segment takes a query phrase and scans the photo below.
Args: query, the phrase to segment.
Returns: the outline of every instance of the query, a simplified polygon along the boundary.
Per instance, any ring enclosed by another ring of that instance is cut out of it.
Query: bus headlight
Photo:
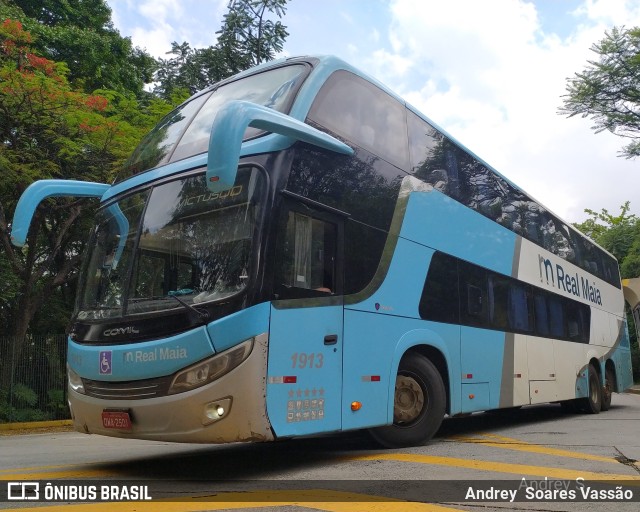
[[[173,379],[168,392],[169,395],[183,392],[198,388],[215,380],[226,374],[238,366],[248,357],[252,350],[253,346],[253,337],[239,345],[217,355],[186,368],[177,373]]]
[[[67,371],[69,387],[74,391],[78,393],[85,394],[84,386],[81,377],[67,364]]]

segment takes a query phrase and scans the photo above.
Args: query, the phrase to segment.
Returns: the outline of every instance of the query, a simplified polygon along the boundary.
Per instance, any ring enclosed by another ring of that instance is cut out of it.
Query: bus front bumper
[[[69,401],[74,429],[83,433],[125,438],[178,442],[209,443],[223,443],[249,441],[272,441],[274,437],[266,411],[267,334],[255,337],[253,350],[245,361],[229,373],[211,383],[191,391],[155,398],[132,400],[99,399],[69,389]],[[102,421],[104,411],[128,413],[131,424],[130,428],[106,428]]]

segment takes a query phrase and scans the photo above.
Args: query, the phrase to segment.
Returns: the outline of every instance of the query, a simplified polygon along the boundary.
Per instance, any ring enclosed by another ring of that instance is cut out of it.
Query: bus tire
[[[420,354],[411,352],[405,355],[400,362],[396,382],[394,397],[394,419],[392,425],[378,427],[370,430],[372,437],[383,446],[389,448],[398,448],[424,444],[436,433],[442,422],[445,413],[446,403],[446,395],[443,380],[438,370],[430,360]]]
[[[602,388],[598,374],[595,368],[590,363],[588,370],[588,396],[582,400],[582,407],[584,411],[589,414],[597,414],[601,411],[602,403]]]
[[[614,372],[611,367],[607,367],[605,371],[605,380],[604,385],[602,389],[602,394],[601,411],[608,411],[610,408],[612,399],[612,395],[615,385],[615,376]]]
[[[581,399],[572,399],[570,400],[565,400],[560,402],[561,407],[564,413],[571,414],[575,414],[581,411]]]

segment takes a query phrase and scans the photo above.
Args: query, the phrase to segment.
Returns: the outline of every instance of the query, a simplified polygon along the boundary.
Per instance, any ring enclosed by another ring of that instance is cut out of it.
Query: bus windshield
[[[299,64],[276,68],[223,84],[209,92],[196,96],[166,116],[141,142],[125,165],[118,177],[118,182],[143,171],[207,151],[211,127],[216,114],[225,103],[232,100],[244,100],[268,107],[280,112],[287,112],[305,75],[306,66]],[[255,128],[248,128],[245,134],[245,140],[263,133]]]
[[[150,189],[135,193],[102,208],[99,212],[81,277],[77,317],[81,319],[113,318],[140,313],[147,313],[184,307],[184,303],[192,305],[225,299],[244,290],[251,272],[250,268],[252,243],[263,196],[264,178],[257,169],[239,169],[237,182],[231,190],[214,194],[207,190],[204,176],[200,174],[158,185]]]

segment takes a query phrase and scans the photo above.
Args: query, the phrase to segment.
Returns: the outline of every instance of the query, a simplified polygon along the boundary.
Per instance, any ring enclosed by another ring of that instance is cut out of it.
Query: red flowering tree
[[[53,307],[52,298],[62,291],[73,297],[73,282],[84,245],[93,203],[89,200],[58,199],[45,201],[35,215],[25,248],[19,249],[10,245],[9,224],[20,195],[28,185],[39,179],[56,178],[104,182],[111,181],[115,171],[136,145],[142,134],[154,124],[156,117],[137,115],[136,123],[126,119],[126,110],[138,112],[138,105],[119,93],[107,91],[92,95],[72,90],[67,79],[67,66],[63,63],[56,63],[32,52],[31,37],[16,20],[0,20],[0,336],[13,336],[18,344],[12,348],[19,353],[34,316]],[[8,382],[7,365],[2,366],[3,357],[0,353],[0,389]]]

